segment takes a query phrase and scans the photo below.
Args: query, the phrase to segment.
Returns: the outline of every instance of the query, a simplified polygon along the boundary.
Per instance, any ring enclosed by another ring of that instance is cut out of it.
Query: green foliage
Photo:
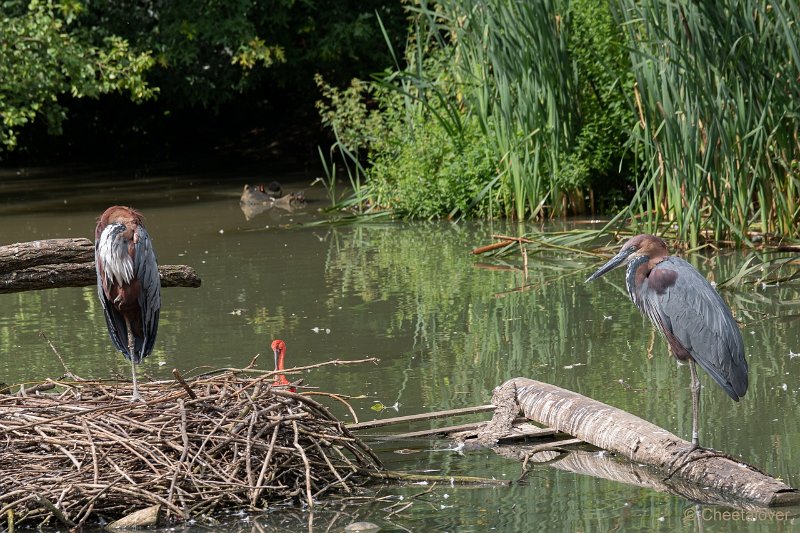
[[[320,114],[322,123],[338,134],[338,138],[344,149],[354,152],[361,150],[367,150],[374,144],[378,142],[383,132],[384,126],[383,115],[375,109],[368,109],[367,102],[376,91],[376,86],[355,78],[351,81],[350,86],[342,91],[324,81],[322,75],[316,74],[314,79],[324,99],[316,101],[316,106]]]
[[[284,47],[273,44],[260,23],[264,15],[259,4],[246,0],[219,2],[208,0],[193,0],[152,4],[111,0],[97,0],[88,6],[87,23],[99,35],[110,33],[122,35],[142,49],[152,50],[157,65],[151,75],[154,83],[163,89],[166,105],[174,108],[219,106],[252,87],[262,80],[263,70],[286,60]],[[283,1],[277,3],[285,9]]]
[[[9,9],[0,19],[0,114],[0,144],[9,150],[16,147],[19,129],[38,119],[44,119],[52,132],[59,133],[65,116],[65,108],[58,98],[64,94],[76,98],[96,98],[100,95],[115,92],[127,92],[132,100],[137,102],[153,97],[157,91],[147,83],[144,76],[154,63],[150,54],[133,52],[125,39],[111,35],[105,37],[99,45],[92,44],[85,33],[72,30],[72,24],[80,14],[82,6],[75,2],[56,3],[33,0],[23,9],[9,5]]]
[[[666,224],[676,227],[679,237],[695,246],[703,235],[747,243],[750,229],[782,236],[797,236],[800,213],[800,178],[795,168],[800,156],[800,126],[797,103],[800,99],[800,56],[798,52],[800,8],[793,0],[765,2],[752,0],[730,3],[705,3],[620,0],[616,3],[618,15],[626,30],[632,70],[636,78],[635,99],[642,122],[633,132],[634,139],[642,146],[646,167],[636,199],[626,214],[639,216],[650,229]]]
[[[373,209],[390,209],[406,217],[431,219],[444,216],[487,215],[491,205],[484,193],[496,176],[495,165],[486,146],[480,123],[475,117],[466,116],[450,99],[456,88],[452,80],[441,78],[436,86],[423,86],[424,72],[439,72],[448,58],[441,52],[424,59],[416,72],[388,73],[381,81],[370,83],[354,79],[346,90],[341,91],[317,79],[324,99],[317,103],[323,122],[336,133],[338,149],[345,158],[356,158],[358,153],[365,154],[370,164],[364,172],[369,186],[355,192],[366,198]],[[362,168],[357,160],[351,166],[360,172]],[[360,179],[350,178],[356,186],[360,187]]]
[[[66,116],[75,123],[75,131],[103,129],[127,136],[128,144],[170,135],[164,144],[174,143],[183,128],[231,123],[231,128],[253,128],[267,116],[270,130],[283,129],[279,121],[307,119],[317,95],[313,79],[316,72],[339,86],[357,74],[382,69],[390,59],[376,18],[378,13],[395,34],[402,35],[406,22],[401,6],[393,0],[270,0],[255,2],[251,0],[188,0],[177,2],[143,2],[135,0],[33,0],[4,0],[0,23],[0,111],[5,124],[0,134],[6,147],[17,144],[19,130],[38,117],[48,118],[52,133],[58,133]],[[92,102],[74,99],[123,91],[137,102],[158,94],[158,99],[145,107],[135,107],[107,98]]]
[[[466,121],[459,144],[454,145],[448,132],[435,120],[425,121],[423,126],[417,128],[413,137],[398,136],[396,131],[381,144],[384,148],[376,151],[368,175],[371,196],[379,206],[392,209],[408,217],[428,219],[449,215],[489,215],[491,206],[487,196],[480,200],[480,194],[496,175],[493,161],[483,142],[484,138],[478,122],[474,119]]]
[[[449,0],[415,8],[417,18],[406,49],[405,66],[382,75],[372,86],[384,89],[382,94],[366,89],[377,102],[382,120],[369,119],[387,131],[390,142],[357,145],[367,150],[372,168],[367,170],[370,201],[399,210],[402,214],[427,217],[469,212],[476,205],[482,215],[507,215],[519,218],[566,214],[567,209],[582,209],[582,191],[591,184],[619,178],[618,171],[626,137],[635,119],[622,90],[633,82],[620,82],[627,72],[621,34],[607,8],[590,1],[496,2]],[[337,139],[353,146],[349,138],[363,136],[367,114],[355,114],[343,101],[334,101],[325,111],[324,122],[332,126],[338,113],[349,118],[336,121]],[[418,207],[398,203],[402,198],[422,202]],[[428,192],[442,196],[435,202]],[[372,136],[386,139],[386,132]]]
[[[352,96],[326,109],[327,123],[336,126],[338,140],[367,151],[370,170],[358,167],[370,202],[392,207],[407,215],[429,217],[457,212],[488,199],[492,208],[480,208],[480,213],[503,214],[520,219],[564,215],[583,211],[586,190],[598,191],[599,205],[615,210],[629,203],[616,220],[624,218],[652,232],[674,227],[679,238],[696,245],[703,236],[746,242],[753,228],[769,235],[797,236],[800,213],[800,119],[798,112],[800,68],[800,8],[796,2],[750,0],[732,3],[707,3],[616,0],[610,4],[588,0],[546,0],[534,2],[471,0],[439,0],[436,4],[423,1],[409,9],[415,17],[404,59],[372,84],[385,92],[359,88],[377,102],[377,111],[345,112],[346,120],[332,118]],[[367,133],[386,142],[355,142]],[[473,174],[454,163],[478,165]],[[421,204],[417,207],[398,203],[405,197]],[[432,191],[442,197],[437,201],[420,191]],[[464,194],[474,194],[471,202],[460,201]],[[448,176],[461,174],[466,183]]]
[[[578,114],[580,126],[568,153],[559,163],[560,174],[554,177],[563,188],[584,188],[590,184],[601,191],[606,187],[620,186],[619,168],[629,133],[635,125],[636,119],[633,109],[626,99],[626,94],[631,94],[634,80],[624,46],[624,36],[615,22],[607,5],[593,0],[571,0],[569,7],[571,27],[568,45],[570,56],[575,62],[579,85]],[[630,173],[633,169],[628,165],[623,168],[623,173]]]
[[[87,7],[89,23],[99,31],[117,34],[125,37],[142,49],[152,50],[157,63],[152,73],[152,81],[162,89],[162,101],[172,109],[183,109],[197,106],[214,110],[245,95],[279,88],[292,96],[314,90],[313,75],[320,72],[340,83],[349,79],[340,77],[355,68],[363,72],[385,62],[388,55],[384,48],[372,46],[375,41],[382,42],[375,15],[376,10],[395,24],[402,19],[400,7],[387,0],[303,0],[270,0],[255,2],[251,0],[185,0],[178,2],[143,3],[131,0],[95,0]]]

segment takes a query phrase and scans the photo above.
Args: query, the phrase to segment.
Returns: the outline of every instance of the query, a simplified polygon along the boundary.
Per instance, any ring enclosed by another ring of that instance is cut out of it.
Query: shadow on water
[[[237,201],[243,185],[253,178],[158,177],[121,188],[105,178],[88,175],[87,181],[3,180],[0,237],[3,244],[48,237],[93,237],[94,218],[111,203],[122,202],[142,209],[161,264],[186,263],[196,268],[204,283],[200,289],[166,289],[156,350],[140,368],[145,377],[166,378],[175,366],[187,373],[205,366],[244,366],[259,352],[264,366],[270,361],[269,341],[280,337],[288,343],[287,366],[311,364],[335,358],[381,357],[380,365],[319,369],[302,376],[308,385],[355,397],[350,401],[360,420],[476,405],[489,402],[493,388],[511,377],[525,376],[564,387],[631,412],[686,438],[692,429],[688,368],[676,366],[662,341],[626,297],[622,272],[586,286],[582,280],[600,262],[553,253],[531,257],[526,281],[514,256],[491,261],[470,255],[471,248],[489,242],[491,233],[519,233],[519,228],[490,223],[391,223],[345,226],[297,226],[319,219],[326,191],[310,186],[311,177],[291,181],[290,190],[305,190],[308,207],[292,212],[272,210],[246,221]],[[431,487],[377,487],[378,501],[368,499],[321,506],[312,517],[316,530],[338,530],[351,521],[370,520],[389,530],[526,531],[530,530],[683,529],[723,518],[695,518],[693,504],[684,498],[551,468],[535,468],[522,483],[503,488],[442,486],[413,498]],[[704,443],[739,456],[793,485],[800,485],[800,369],[800,301],[797,285],[724,291],[724,296],[743,326],[751,387],[741,404],[735,404],[709,379],[703,379],[701,429]],[[0,295],[0,382],[17,383],[61,376],[63,369],[37,332],[47,332],[73,371],[85,377],[127,377],[129,368],[111,346],[93,288],[75,288]],[[461,453],[447,449],[446,442],[373,443],[390,468],[454,475],[465,474],[517,480],[521,466],[487,451]],[[308,528],[309,515],[301,509],[282,508],[261,517],[232,516],[223,522],[228,530],[267,531]],[[743,257],[739,252],[691,259],[700,271],[722,279],[736,273]],[[747,521],[724,521],[726,529],[775,529],[779,520],[758,517]],[[332,404],[333,413],[348,422],[353,418],[343,406]],[[401,497],[414,504],[395,515]],[[373,411],[376,402],[396,408]],[[401,447],[418,453],[395,454]],[[50,191],[41,196],[32,187]]]

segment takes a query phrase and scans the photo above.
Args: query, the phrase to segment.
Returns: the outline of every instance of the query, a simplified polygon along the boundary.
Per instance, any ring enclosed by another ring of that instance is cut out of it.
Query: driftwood
[[[626,412],[565,389],[525,378],[516,378],[508,381],[496,389],[492,402],[499,407],[482,440],[487,445],[508,430],[520,410],[528,419],[573,436],[585,442],[625,457],[638,464],[648,465],[658,470],[665,485],[686,481],[697,486],[693,491],[682,491],[690,498],[704,490],[699,487],[708,487],[726,502],[737,501],[762,506],[797,505],[800,501],[800,492],[751,466],[720,452],[700,449],[681,456],[690,447],[690,443],[657,426]]]
[[[352,424],[347,425],[349,430],[359,430],[370,429],[392,425],[442,418],[461,415],[493,411],[495,410],[495,406],[490,404],[475,407],[454,409],[429,413],[425,413],[414,415],[410,415],[385,419],[379,419],[371,421]]]
[[[19,243],[0,247],[0,293],[5,293],[63,287],[81,287],[94,285],[96,281],[96,273],[94,263],[94,245],[90,240],[83,238],[71,238],[69,239],[53,239]],[[201,282],[193,268],[185,265],[160,265],[159,270],[162,287],[199,287]]]

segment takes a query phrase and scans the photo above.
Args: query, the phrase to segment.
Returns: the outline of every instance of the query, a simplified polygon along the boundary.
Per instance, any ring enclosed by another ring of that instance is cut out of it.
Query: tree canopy
[[[28,148],[20,133],[45,126],[48,134],[59,134],[68,120],[79,130],[103,124],[105,131],[161,132],[165,120],[178,114],[195,120],[200,114],[211,122],[221,115],[245,116],[257,109],[275,123],[289,113],[313,113],[317,92],[313,75],[320,73],[333,83],[344,84],[352,77],[383,69],[390,61],[390,54],[377,20],[378,15],[396,39],[404,40],[406,19],[401,4],[385,0],[271,0],[255,2],[251,0],[122,1],[102,0],[83,2],[76,0],[6,0],[0,4],[0,152]],[[59,142],[48,136],[38,135],[36,144]],[[190,119],[185,126],[190,131],[193,126]]]

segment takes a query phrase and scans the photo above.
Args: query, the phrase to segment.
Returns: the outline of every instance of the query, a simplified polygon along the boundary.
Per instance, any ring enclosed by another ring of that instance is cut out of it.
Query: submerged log
[[[0,294],[63,287],[84,287],[96,284],[96,274],[94,262],[94,245],[90,240],[83,238],[53,239],[19,243],[0,247]],[[159,270],[162,287],[200,287],[201,281],[192,267],[184,265],[160,265]]]
[[[718,493],[764,506],[795,505],[800,503],[800,492],[780,481],[726,454],[705,449],[697,449],[681,458],[681,453],[690,448],[690,443],[655,425],[624,411],[556,386],[525,378],[513,378],[496,389],[493,402],[498,408],[484,441],[490,443],[494,435],[500,435],[521,410],[527,418],[580,439],[587,443],[623,456],[637,463],[653,466],[663,472],[671,472],[673,477],[712,489]]]

